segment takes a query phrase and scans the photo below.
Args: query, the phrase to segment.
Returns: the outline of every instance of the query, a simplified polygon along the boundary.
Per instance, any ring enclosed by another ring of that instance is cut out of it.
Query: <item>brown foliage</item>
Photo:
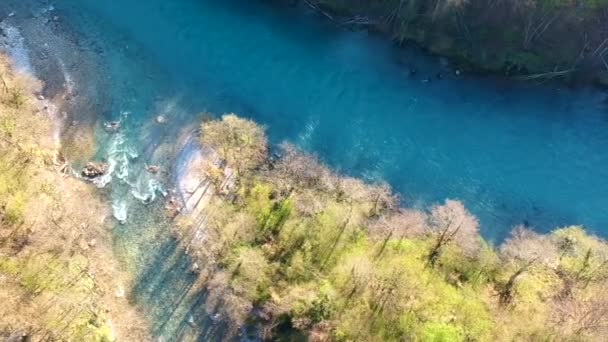
[[[549,266],[556,266],[559,256],[557,247],[550,236],[538,234],[523,226],[518,226],[513,229],[510,236],[503,244],[501,248],[502,255],[508,259],[529,262],[539,262]]]
[[[478,222],[476,218],[467,211],[462,203],[458,201],[447,199],[443,205],[436,205],[431,210],[429,221],[432,234],[435,236],[435,243],[429,255],[429,263],[432,267],[437,260],[444,246],[454,242],[467,254],[472,255],[478,251],[479,247]]]
[[[428,219],[426,214],[422,211],[409,209],[401,209],[391,214],[385,215],[371,222],[369,228],[371,233],[375,235],[385,236],[389,236],[392,238],[409,238],[423,235],[428,233]]]
[[[240,118],[233,114],[224,114],[221,120],[206,121],[201,124],[201,143],[210,147],[217,151],[230,167],[234,167],[239,174],[257,167],[266,160],[267,154],[267,140],[265,136],[263,128],[250,120]]]

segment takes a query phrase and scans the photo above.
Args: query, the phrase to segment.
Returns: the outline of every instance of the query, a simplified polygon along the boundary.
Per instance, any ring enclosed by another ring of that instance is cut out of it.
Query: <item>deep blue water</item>
[[[501,238],[512,225],[526,222],[540,230],[547,230],[559,225],[582,224],[599,233],[604,232],[608,223],[608,153],[608,115],[603,93],[592,89],[573,90],[471,77],[456,77],[450,67],[414,48],[396,49],[384,38],[338,28],[319,18],[292,8],[274,6],[262,1],[181,0],[177,1],[155,0],[139,1],[57,0],[55,6],[76,29],[87,35],[91,45],[98,45],[108,69],[106,82],[112,103],[105,115],[115,118],[128,111],[136,150],[152,144],[142,124],[158,113],[159,102],[173,101],[167,112],[194,113],[205,110],[217,113],[234,112],[265,124],[273,141],[289,140],[317,154],[325,161],[342,172],[374,180],[385,179],[403,196],[405,204],[421,207],[449,198],[461,199],[480,219],[483,233],[490,238]],[[414,78],[408,74],[410,67],[419,70]],[[443,80],[434,79],[438,71],[445,75]]]
[[[601,93],[593,90],[572,90],[470,77],[455,77],[448,66],[414,48],[397,49],[383,38],[336,28],[321,19],[287,8],[277,8],[259,1],[214,0],[148,1],[124,0],[119,2],[79,0],[70,5],[79,11],[94,13],[100,18],[96,24],[109,25],[122,35],[116,44],[139,46],[146,59],[167,73],[172,84],[181,96],[180,106],[187,111],[236,112],[265,124],[273,141],[289,140],[319,155],[324,161],[348,174],[360,175],[369,179],[385,179],[398,191],[409,205],[424,206],[448,198],[459,198],[480,218],[483,233],[490,238],[500,238],[514,224],[526,222],[542,231],[559,225],[582,224],[601,234],[608,223],[608,152],[608,113]],[[134,84],[155,88],[154,79],[138,79]],[[410,67],[419,70],[415,78],[408,75]],[[442,81],[434,78],[438,71],[446,75]]]
[[[421,207],[449,198],[461,199],[480,219],[483,233],[490,238],[500,238],[515,224],[526,222],[542,231],[561,225],[582,224],[599,233],[608,230],[608,113],[602,92],[589,89],[573,90],[471,77],[456,77],[450,67],[414,47],[398,49],[384,38],[337,28],[322,19],[292,8],[274,6],[262,1],[215,0],[137,1],[59,0],[57,4],[97,19],[79,24],[103,27],[118,50],[127,46],[139,49],[129,69],[123,69],[121,77],[129,80],[136,92],[172,87],[178,96],[181,110],[193,113],[206,109],[215,113],[234,112],[265,124],[273,141],[289,140],[317,154],[327,163],[343,172],[372,180],[385,179],[403,196],[405,204]],[[138,57],[165,73],[165,78],[148,78],[136,69]],[[142,111],[131,114],[143,120],[154,111]],[[414,78],[407,73],[410,68],[419,70]],[[434,77],[439,71],[446,76],[441,81]]]

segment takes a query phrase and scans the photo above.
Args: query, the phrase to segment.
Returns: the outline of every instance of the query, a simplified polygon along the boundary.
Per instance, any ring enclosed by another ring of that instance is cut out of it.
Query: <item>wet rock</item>
[[[120,122],[118,121],[112,121],[105,123],[104,126],[105,129],[110,132],[115,132],[119,130],[120,128]]]
[[[167,201],[165,205],[165,209],[170,217],[175,217],[181,212],[182,208],[182,207],[179,200],[174,196],[170,196]]]
[[[161,124],[163,124],[167,122],[167,121],[166,117],[165,117],[161,115],[160,115],[156,117],[156,123]]]
[[[152,174],[156,174],[160,171],[160,167],[156,165],[147,165],[145,168],[147,172],[148,172]]]
[[[106,174],[108,166],[104,163],[98,162],[89,162],[83,169],[81,173],[81,174],[84,178],[91,179],[95,179]]]

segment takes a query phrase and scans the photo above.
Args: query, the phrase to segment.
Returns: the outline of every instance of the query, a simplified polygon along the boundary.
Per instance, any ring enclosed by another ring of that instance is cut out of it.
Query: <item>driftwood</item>
[[[576,69],[572,68],[570,69],[562,70],[543,73],[540,73],[529,75],[518,77],[518,79],[526,80],[545,79],[549,79],[566,75],[574,71]]]
[[[156,165],[146,165],[145,168],[146,171],[152,174],[156,174],[160,171],[160,167]]]
[[[326,17],[330,20],[337,23],[341,26],[364,26],[372,24],[372,20],[368,17],[360,15],[356,15],[348,18],[342,19],[337,19],[331,14],[327,11],[323,9],[316,3],[310,0],[303,0],[304,4],[305,4],[314,11]]]
[[[345,20],[340,23],[340,25],[347,26],[353,25],[360,26],[371,25],[372,23],[370,19],[367,17],[358,15],[351,18]]]
[[[335,21],[334,17],[326,11],[325,11],[322,9],[315,3],[309,0],[303,0],[304,3],[314,11],[323,15],[333,21]]]

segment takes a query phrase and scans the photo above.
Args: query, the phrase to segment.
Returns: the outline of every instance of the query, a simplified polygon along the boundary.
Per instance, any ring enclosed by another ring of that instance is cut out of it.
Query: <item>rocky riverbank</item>
[[[128,302],[125,289],[130,288],[131,276],[124,271],[113,255],[111,233],[111,214],[94,187],[70,176],[69,155],[62,152],[57,130],[64,123],[55,114],[61,105],[44,97],[45,86],[0,55],[0,303],[0,338],[12,341],[39,340],[63,340],[67,341],[120,340],[143,341],[148,339],[147,326],[139,312]]]
[[[399,44],[415,43],[435,54],[448,57],[461,68],[471,72],[500,74],[531,80],[561,79],[571,84],[585,84],[592,83],[604,86],[608,85],[608,64],[605,57],[608,52],[608,41],[605,36],[608,3],[593,1],[547,1],[537,0],[524,2],[514,1],[448,1],[444,0],[424,1],[415,0],[385,1],[303,0],[299,2],[344,26],[361,27],[385,33]]]

